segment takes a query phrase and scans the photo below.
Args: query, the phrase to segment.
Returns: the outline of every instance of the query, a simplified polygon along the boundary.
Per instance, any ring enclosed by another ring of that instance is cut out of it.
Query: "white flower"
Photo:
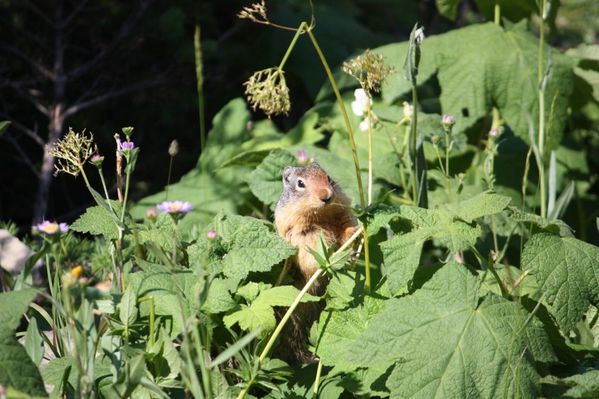
[[[369,127],[373,127],[376,122],[376,120],[374,116],[371,118],[370,119],[367,115],[361,123],[360,121],[359,127],[360,131],[364,132],[368,131]]]
[[[367,110],[371,105],[371,101],[365,90],[361,88],[354,90],[354,94],[355,100],[351,104],[352,110],[354,114],[361,117],[367,112]]]
[[[410,118],[413,116],[413,106],[406,101],[404,101],[403,104],[403,113],[404,117],[409,119]]]

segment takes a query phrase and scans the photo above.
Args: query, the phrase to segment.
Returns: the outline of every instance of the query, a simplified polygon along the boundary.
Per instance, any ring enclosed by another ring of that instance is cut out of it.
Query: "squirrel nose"
[[[333,192],[331,189],[327,188],[320,190],[319,195],[319,199],[327,204],[331,202],[333,198]]]

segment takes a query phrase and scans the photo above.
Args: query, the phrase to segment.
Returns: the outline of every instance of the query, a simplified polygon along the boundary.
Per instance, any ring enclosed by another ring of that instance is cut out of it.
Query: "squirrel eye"
[[[305,188],[305,184],[303,180],[302,179],[298,179],[297,182],[297,187],[300,188]]]

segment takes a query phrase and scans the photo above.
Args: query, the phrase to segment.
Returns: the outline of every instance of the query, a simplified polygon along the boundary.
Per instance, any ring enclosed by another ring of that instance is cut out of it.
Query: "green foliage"
[[[544,294],[546,303],[563,331],[570,331],[587,310],[590,304],[597,305],[599,296],[599,248],[571,237],[561,237],[544,233],[540,233],[532,236],[525,244],[522,255],[522,269],[530,271],[537,281],[540,289]]]
[[[114,221],[114,216],[108,208],[97,205],[89,208],[71,225],[71,229],[78,232],[104,236],[108,240],[116,239],[118,236],[118,228]],[[115,210],[118,205],[114,201]]]
[[[333,352],[335,357],[355,366],[385,368],[390,365],[396,364],[386,383],[392,397],[480,396],[489,397],[506,394],[510,396],[534,396],[539,379],[530,358],[526,357],[527,339],[523,334],[527,324],[527,314],[524,309],[493,294],[479,295],[480,283],[465,267],[449,263],[438,272],[418,291],[408,297],[388,300],[383,310],[372,317],[365,328],[354,336],[342,333],[343,340],[349,339],[347,349]],[[541,337],[537,337],[546,347],[549,343]],[[498,376],[492,379],[486,379],[490,375]]]
[[[45,394],[37,368],[46,352],[54,356],[43,370],[44,383],[53,386],[52,396],[77,397],[310,397],[520,397],[597,396],[595,377],[599,338],[599,248],[589,243],[595,239],[596,200],[593,164],[597,146],[592,125],[595,110],[594,73],[599,67],[593,45],[562,52],[546,46],[541,64],[550,65],[545,95],[546,157],[535,164],[528,142],[538,129],[538,41],[524,22],[513,25],[507,20],[534,12],[532,3],[520,5],[510,0],[498,2],[506,25],[475,24],[426,38],[421,45],[399,42],[373,50],[399,71],[408,51],[407,82],[400,72],[390,76],[373,100],[374,128],[371,135],[359,131],[363,116],[351,114],[355,82],[334,74],[341,92],[323,87],[314,105],[291,127],[288,119],[258,120],[241,98],[230,101],[216,115],[196,168],[163,191],[143,199],[129,209],[89,188],[97,203],[71,224],[72,233],[45,235],[32,244],[37,254],[16,280],[2,276],[2,283],[18,291],[0,295],[0,338],[6,350],[0,352],[0,368],[9,369],[9,385],[28,394]],[[327,246],[322,239],[306,249],[320,267],[310,282],[327,288],[321,298],[313,286],[300,287],[294,247],[272,229],[272,212],[282,191],[281,172],[287,166],[301,164],[300,151],[319,163],[352,200],[353,211],[368,235],[351,243]],[[300,35],[285,70],[294,103],[295,79],[309,79],[309,91],[315,92],[321,83],[314,71],[287,69],[295,58],[314,53],[312,38],[332,28],[322,21],[335,20],[330,10],[308,34]],[[40,258],[46,265],[50,298],[31,305],[34,312],[26,328],[19,325],[34,292],[22,288],[33,282],[31,267]],[[283,363],[289,341],[280,336],[309,332],[307,347],[321,361],[316,366]],[[168,199],[192,202],[192,212],[156,215],[145,211]],[[537,187],[547,168],[549,179],[549,218],[536,215],[540,204]],[[451,19],[457,17],[460,1],[438,0],[439,13]],[[165,12],[160,29],[181,22],[186,15],[178,8]],[[358,176],[372,192],[372,201],[359,205]],[[414,175],[426,169],[418,198],[414,198]],[[174,42],[186,35],[178,26],[167,39]],[[338,28],[356,35],[354,19]],[[417,167],[408,146],[419,142]],[[4,352],[17,359],[22,368],[17,372]],[[18,326],[24,336],[24,348],[14,337]],[[127,162],[124,170],[128,181],[135,164]],[[406,105],[418,97],[417,115]],[[303,320],[313,317],[319,320],[309,327]],[[440,115],[453,114],[455,126]],[[356,173],[354,154],[362,165]],[[326,64],[327,55],[314,60]]]
[[[282,172],[284,168],[295,164],[296,160],[292,155],[285,151],[271,151],[264,159],[260,165],[249,175],[248,184],[253,194],[265,204],[270,205],[273,210],[282,192]]]
[[[242,287],[237,292],[249,302],[249,305],[242,305],[240,309],[224,317],[223,321],[227,327],[231,327],[238,322],[241,329],[247,331],[260,331],[262,335],[270,333],[275,327],[276,322],[273,306],[289,306],[293,301],[299,292],[295,287],[289,286],[283,286],[270,288],[266,287],[258,288],[257,283],[250,283],[251,288],[249,290],[254,292],[248,296],[244,296],[244,291],[248,291],[248,286]],[[317,301],[320,299],[310,295],[303,296],[302,302]],[[259,289],[259,293],[255,291]]]
[[[209,262],[212,270],[223,272],[225,276],[240,279],[245,278],[251,272],[264,272],[269,271],[271,267],[295,253],[295,249],[274,233],[270,231],[266,224],[253,218],[234,215],[228,216],[217,216],[213,222],[214,231],[218,234],[218,240],[213,241],[203,240],[191,246],[188,251],[196,267],[201,267]]]
[[[441,88],[439,99],[443,113],[456,116],[455,130],[461,131],[473,126],[476,121],[488,114],[493,106],[497,107],[502,117],[518,137],[527,142],[529,138],[529,122],[534,124],[538,120],[537,73],[537,42],[521,23],[504,29],[490,23],[467,27],[425,39],[422,45],[422,58],[419,70],[419,82],[424,82],[435,76]],[[552,74],[546,89],[547,107],[545,111],[549,119],[548,148],[554,149],[561,139],[567,112],[568,98],[573,88],[573,60],[551,49]],[[387,80],[383,92],[383,100],[389,105],[409,90],[408,82],[396,76]],[[376,49],[399,68],[407,50],[407,43],[389,45]]]
[[[25,393],[32,395],[44,395],[45,391],[42,379],[36,364],[34,364],[24,347],[18,342],[15,336],[15,331],[19,325],[22,315],[26,312],[31,300],[32,302],[38,292],[30,288],[18,291],[5,293],[0,293],[0,384],[6,387],[11,387]]]

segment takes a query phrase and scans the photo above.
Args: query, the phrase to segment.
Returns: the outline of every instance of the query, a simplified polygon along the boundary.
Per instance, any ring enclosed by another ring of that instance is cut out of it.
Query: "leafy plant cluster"
[[[353,397],[592,397],[599,394],[597,352],[599,341],[599,248],[589,242],[597,236],[597,200],[590,189],[597,177],[589,171],[585,147],[597,137],[591,126],[599,117],[592,77],[599,69],[598,46],[587,46],[560,53],[533,35],[526,24],[495,21],[424,38],[416,25],[409,41],[376,48],[346,64],[352,75],[332,71],[318,44],[315,24],[301,22],[281,65],[270,68],[268,84],[248,85],[251,105],[273,114],[286,111],[293,94],[283,81],[285,64],[297,40],[310,40],[328,78],[312,107],[289,132],[282,134],[271,120],[252,121],[245,100],[235,98],[216,115],[197,168],[164,191],[127,206],[130,183],[141,150],[133,144],[132,128],[124,128],[125,141],[117,137],[118,201],[86,184],[97,204],[80,216],[67,233],[43,234],[32,259],[21,274],[4,282],[13,289],[0,295],[0,385],[8,387],[8,396],[127,397]],[[285,271],[296,250],[275,233],[271,223],[275,204],[281,193],[281,170],[288,165],[303,165],[315,159],[351,197],[360,221],[360,233],[339,249],[320,245],[312,252],[330,281],[324,299],[306,294],[312,281],[299,291]],[[313,365],[289,365],[277,358],[277,340],[298,303],[323,299],[326,307],[311,331],[310,347],[319,360]],[[102,159],[90,156],[93,142],[72,131],[57,148],[68,149],[64,167],[88,181],[89,160],[103,179]],[[49,290],[32,288],[38,259],[45,265]],[[260,3],[253,18],[245,17],[267,25],[272,24]],[[281,96],[282,108],[264,100],[269,87]],[[170,199],[188,201],[188,205],[161,202]]]

